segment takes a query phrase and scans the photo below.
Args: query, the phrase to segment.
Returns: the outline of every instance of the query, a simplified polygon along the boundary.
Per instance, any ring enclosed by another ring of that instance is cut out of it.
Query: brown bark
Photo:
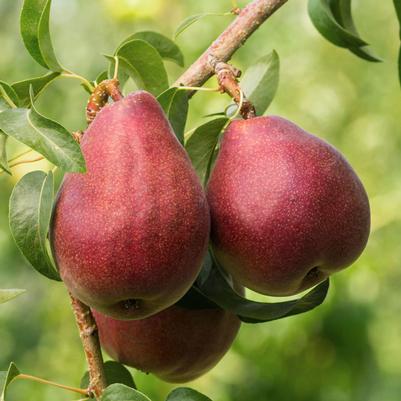
[[[289,0],[254,0],[246,6],[229,26],[212,44],[178,79],[173,86],[202,86],[215,72],[215,67],[218,62],[227,62],[238,48],[242,46],[249,36],[269,17],[284,4]]]
[[[241,106],[240,113],[244,119],[252,118],[256,116],[256,111],[254,107],[244,94],[241,95],[241,89],[238,82],[237,78],[240,76],[241,72],[237,69],[230,65],[223,62],[216,63],[215,71],[219,85],[221,91],[226,93],[233,98],[233,99],[240,108]]]
[[[88,391],[94,395],[98,400],[107,385],[104,370],[103,360],[100,345],[98,334],[98,330],[90,308],[74,297],[70,293],[72,308],[74,312],[80,335],[88,366],[90,381]]]

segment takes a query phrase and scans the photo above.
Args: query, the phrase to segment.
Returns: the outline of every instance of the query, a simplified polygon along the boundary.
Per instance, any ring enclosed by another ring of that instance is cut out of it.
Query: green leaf
[[[202,281],[198,280],[196,284],[202,294],[217,305],[238,315],[241,320],[248,323],[261,323],[275,320],[306,312],[312,310],[323,302],[327,294],[329,286],[329,281],[328,279],[315,287],[299,299],[288,301],[273,303],[267,303],[251,301],[238,294],[230,285],[216,259],[215,260],[210,252],[205,260],[203,269],[207,270]]]
[[[7,302],[12,299],[26,292],[26,290],[24,289],[0,289],[0,304]]]
[[[147,396],[140,392],[132,388],[122,384],[112,384],[106,388],[101,397],[101,401],[151,401]]]
[[[5,103],[2,103],[2,105],[0,105],[0,112],[8,108],[12,107],[16,107],[20,105],[20,100],[17,94],[13,88],[5,82],[4,81],[0,81],[0,98],[4,99]]]
[[[214,151],[218,143],[219,137],[221,132],[230,119],[222,117],[210,121],[196,128],[196,129],[187,141],[185,147],[197,173],[202,183],[205,185],[208,179],[210,172],[212,159]]]
[[[399,51],[398,58],[398,69],[399,81],[401,85],[401,46]]]
[[[6,395],[7,389],[8,387],[11,383],[20,373],[15,364],[11,363],[7,371],[4,371],[0,372],[0,401],[5,401],[6,399]]]
[[[241,87],[247,97],[254,106],[258,115],[263,115],[275,96],[278,87],[279,79],[279,74],[280,64],[279,57],[275,50],[271,52],[271,53],[261,58],[253,65],[247,69],[241,81]]]
[[[140,89],[144,89],[156,96],[168,88],[168,81],[167,74],[160,56],[156,49],[143,40],[135,39],[126,43],[118,49],[117,54],[119,58],[121,68],[130,75]],[[114,59],[110,56],[105,56],[110,60],[114,63]]]
[[[359,35],[352,17],[351,8],[351,0],[331,0],[331,10],[336,21],[343,27],[356,36],[360,36]],[[381,60],[371,53],[368,47],[349,47],[348,49],[353,53],[359,57],[368,61],[375,62],[380,62]]]
[[[176,29],[176,30],[174,34],[174,39],[175,39],[184,31],[193,24],[201,19],[205,17],[212,16],[223,16],[234,15],[231,13],[201,13],[199,14],[193,15],[186,18],[182,21]]]
[[[135,389],[136,386],[131,374],[127,368],[121,364],[117,362],[113,361],[108,361],[104,363],[104,369],[106,378],[107,386],[115,383],[119,383]],[[81,388],[87,388],[89,385],[89,374],[87,371],[81,379]]]
[[[346,48],[358,56],[366,60],[376,62],[380,60],[369,51],[366,47],[368,43],[361,39],[357,31],[351,15],[351,0],[309,0],[308,5],[308,11],[313,24],[320,33],[328,40],[335,45]]]
[[[382,59],[379,58],[375,55],[373,53],[368,47],[361,47],[359,48],[349,48],[349,52],[350,51],[358,57],[367,61],[374,62],[382,62]]]
[[[52,46],[49,28],[49,23],[51,0],[24,0],[20,20],[20,29],[22,38],[26,48],[31,55],[39,64],[48,69],[61,72],[62,68],[57,60]]]
[[[26,107],[30,106],[30,87],[32,86],[33,91],[35,100],[38,97],[42,90],[44,90],[48,84],[52,82],[55,79],[60,76],[60,72],[50,72],[42,76],[28,79],[16,82],[11,86],[20,99],[20,107]]]
[[[309,0],[308,5],[308,11],[311,19],[317,30],[329,41],[338,46],[347,48],[350,47],[357,47],[366,46],[367,44],[364,40],[343,28],[336,20],[330,7],[331,0]]]
[[[0,113],[13,107],[19,105],[20,100],[13,88],[4,81],[0,81]],[[11,171],[9,170],[7,152],[6,148],[8,137],[5,133],[0,130],[0,168],[7,173],[11,175]]]
[[[81,172],[85,172],[85,162],[79,146],[74,140],[71,134],[62,126],[56,122],[46,118],[37,112],[32,103],[32,109],[21,108],[17,108],[4,111],[0,114],[0,129],[7,135],[13,137],[46,157],[49,161],[67,171]]]
[[[0,113],[5,110],[6,110],[11,107],[10,106],[8,102],[3,98],[1,93],[1,89],[0,90]],[[1,88],[1,85],[0,87]]]
[[[188,95],[185,90],[180,90],[176,88],[170,88],[167,90],[160,94],[157,99],[162,107],[179,141],[183,144],[184,142],[184,134],[188,111]]]
[[[14,188],[10,198],[9,215],[10,229],[16,243],[20,250],[26,258],[37,271],[48,278],[55,280],[60,280],[59,275],[52,263],[47,250],[47,238],[51,216],[54,198],[53,189],[53,176],[51,172],[47,174],[41,171],[34,171],[24,175]]]
[[[394,1],[394,5],[396,12],[398,20],[400,26],[399,35],[400,41],[401,39],[401,0],[392,0]]]
[[[95,80],[95,85],[101,83],[103,81],[108,79],[108,71],[106,70],[98,74],[98,75]]]
[[[174,39],[175,39],[184,31],[190,26],[199,20],[210,14],[208,13],[201,13],[203,14],[198,14],[190,16],[181,21],[174,34]]]
[[[397,16],[399,23],[399,37],[401,41],[401,0],[394,0],[394,4]],[[401,46],[399,51],[398,58],[398,71],[399,81],[401,85]]]
[[[175,42],[163,35],[159,33],[151,31],[140,31],[142,32],[137,32],[131,35],[127,38],[120,44],[119,48],[128,42],[134,39],[139,39],[144,41],[148,43],[156,49],[161,57],[161,58],[169,60],[174,62],[180,66],[184,67],[184,58],[182,53],[180,49]]]
[[[214,112],[216,113],[212,113],[201,116],[204,118],[214,117],[221,116],[226,116],[226,113],[224,112]]]
[[[0,168],[4,170],[6,172],[11,175],[11,171],[9,170],[7,153],[6,146],[7,141],[8,137],[2,132],[0,130]]]
[[[196,285],[193,285],[181,299],[174,304],[183,308],[193,310],[202,309],[217,309],[215,308],[221,309],[217,304],[206,297]]]
[[[166,401],[212,401],[210,398],[199,392],[193,389],[185,387],[175,388],[172,392],[171,391],[167,397]]]

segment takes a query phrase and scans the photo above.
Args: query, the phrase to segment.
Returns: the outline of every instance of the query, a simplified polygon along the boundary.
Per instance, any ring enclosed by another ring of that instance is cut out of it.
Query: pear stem
[[[107,385],[105,376],[103,360],[100,345],[97,326],[89,307],[74,297],[70,294],[72,307],[75,317],[86,358],[88,366],[90,380],[89,391],[99,400],[103,391]]]
[[[118,79],[119,63],[119,58],[118,56],[114,56],[115,63],[114,70],[113,79]]]
[[[105,80],[98,84],[89,98],[88,103],[86,109],[86,118],[89,125],[94,119],[99,111],[107,104],[109,97],[113,98],[113,101],[117,101],[122,100],[123,96],[119,88],[119,82],[117,78]]]
[[[123,97],[123,96],[119,88],[119,82],[117,79],[113,79],[111,80],[107,80],[106,83],[106,91],[109,97],[111,97],[114,102],[121,100]]]
[[[241,71],[234,67],[226,63],[222,62],[218,62],[215,66],[215,71],[221,92],[224,92],[231,96],[235,102],[238,106],[238,113],[240,113],[244,119],[252,118],[256,116],[256,111],[254,107],[251,102],[247,99],[241,89],[237,78],[241,75]]]

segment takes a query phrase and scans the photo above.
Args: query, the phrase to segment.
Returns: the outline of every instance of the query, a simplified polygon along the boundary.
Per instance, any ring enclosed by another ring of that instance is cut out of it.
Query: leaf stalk
[[[46,380],[35,376],[24,374],[20,374],[15,378],[17,379],[28,380],[55,387],[63,389],[69,391],[81,394],[82,395],[89,397],[90,395],[87,389],[76,388],[51,381]]]

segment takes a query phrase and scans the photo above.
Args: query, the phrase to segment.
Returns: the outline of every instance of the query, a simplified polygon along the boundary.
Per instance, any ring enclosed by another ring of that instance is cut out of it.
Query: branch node
[[[119,88],[119,83],[118,79],[114,78],[112,79],[104,80],[98,84],[89,98],[88,103],[86,109],[86,118],[89,125],[94,119],[99,111],[107,104],[109,97],[116,101],[122,100],[123,96]]]
[[[248,99],[243,95],[243,99],[241,99],[241,89],[238,82],[237,78],[241,75],[241,71],[235,67],[226,63],[222,62],[215,63],[215,72],[221,92],[224,92],[231,96],[237,105],[241,106],[240,113],[244,119],[248,119],[256,116],[256,112],[254,107]]]
[[[97,327],[96,325],[92,325],[92,326],[87,327],[82,330],[80,334],[82,338],[83,337],[89,337],[96,333],[97,331]]]

